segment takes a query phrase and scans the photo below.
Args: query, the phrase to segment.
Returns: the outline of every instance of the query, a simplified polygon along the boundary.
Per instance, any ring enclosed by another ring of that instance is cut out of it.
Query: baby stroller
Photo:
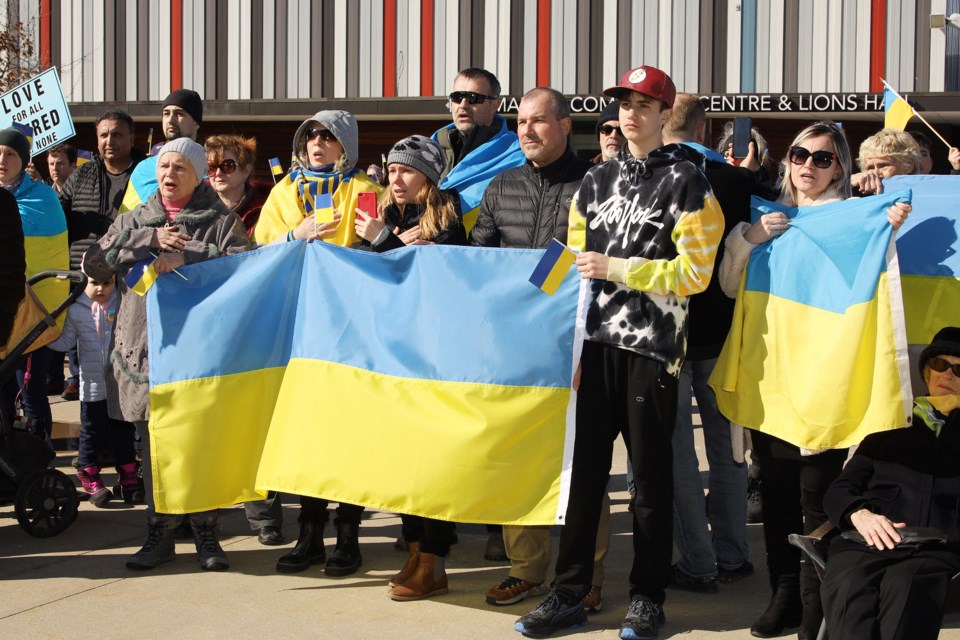
[[[13,502],[18,523],[28,534],[42,538],[55,536],[66,530],[78,515],[78,496],[73,480],[61,471],[47,468],[56,456],[42,435],[13,427],[13,417],[8,415],[4,403],[0,403],[0,505]],[[43,318],[10,352],[0,364],[0,386],[15,375],[18,360],[29,348],[82,293],[86,285],[86,276],[80,271],[44,271],[36,274],[27,281],[31,285],[48,278],[69,279],[72,284],[70,294],[57,308]]]

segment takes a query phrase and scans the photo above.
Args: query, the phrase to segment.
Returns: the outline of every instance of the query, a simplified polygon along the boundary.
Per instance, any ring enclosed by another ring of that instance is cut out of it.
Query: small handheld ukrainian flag
[[[124,280],[129,289],[141,296],[145,296],[150,287],[154,284],[159,275],[154,268],[154,263],[157,258],[152,255],[139,261],[133,266],[125,277]]]
[[[28,143],[32,150],[33,143],[34,131],[32,126],[24,124],[19,122],[13,121],[12,126],[17,130],[21,132],[27,139]]]
[[[153,128],[150,128],[148,133],[147,144],[148,153],[151,153],[150,152],[152,148],[153,132]]]
[[[279,158],[275,157],[274,158],[270,158],[268,162],[270,167],[271,172],[273,176],[274,182],[276,183],[278,177],[282,175],[283,171],[280,163]]]
[[[316,219],[318,223],[333,221],[333,207],[332,196],[329,192],[325,192],[318,195],[315,194],[316,214]]]
[[[92,161],[93,157],[92,152],[85,150],[77,150],[77,161],[76,165],[79,167],[87,163]]]
[[[884,87],[884,127],[903,131],[908,122],[914,116],[914,111],[907,101],[903,98],[884,80],[882,80]]]
[[[576,253],[557,239],[553,239],[529,280],[533,284],[549,295],[554,295],[557,291],[571,265],[576,261]]]

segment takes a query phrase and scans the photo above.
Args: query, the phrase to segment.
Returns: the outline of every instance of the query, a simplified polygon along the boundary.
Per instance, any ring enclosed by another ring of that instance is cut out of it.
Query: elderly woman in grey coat
[[[247,250],[252,246],[240,219],[224,207],[216,193],[203,179],[207,166],[204,148],[186,137],[165,143],[159,152],[157,166],[158,190],[145,202],[129,213],[118,216],[106,234],[84,255],[83,268],[89,277],[105,282],[116,272],[120,283],[131,267],[141,260],[156,254],[155,271],[163,274],[185,265]],[[148,536],[142,548],[127,560],[126,566],[131,569],[150,569],[175,559],[173,527],[176,516],[157,513],[154,509],[148,433],[148,363],[145,298],[128,290],[121,284],[121,294],[107,378],[110,417],[134,422],[141,434],[143,443],[143,466],[147,500]],[[208,570],[225,570],[230,566],[217,538],[218,511],[189,514],[201,568]]]

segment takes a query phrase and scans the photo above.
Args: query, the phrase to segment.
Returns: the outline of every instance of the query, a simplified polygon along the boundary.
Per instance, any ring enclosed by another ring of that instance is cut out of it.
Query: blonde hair
[[[425,209],[419,220],[419,224],[421,231],[421,238],[425,240],[431,240],[439,236],[441,232],[454,225],[458,217],[453,197],[448,193],[441,190],[428,178],[416,195],[414,201],[419,205],[424,205]],[[391,188],[385,188],[380,197],[381,209],[394,204],[402,211],[404,206],[397,203]]]
[[[918,143],[910,134],[890,128],[885,128],[865,139],[859,149],[858,165],[862,171],[869,160],[881,157],[888,158],[895,167],[897,174],[907,175],[916,173],[919,169],[920,157],[920,149]]]
[[[831,121],[820,121],[812,124],[802,130],[791,143],[789,147],[800,146],[808,139],[821,136],[828,136],[834,148],[841,171],[841,175],[830,183],[830,187],[835,188],[842,200],[852,197],[852,189],[850,181],[852,170],[852,161],[848,142],[842,129],[835,123]],[[797,190],[792,181],[790,170],[789,150],[781,162],[781,169],[783,176],[779,201],[790,206],[796,206],[797,200]]]

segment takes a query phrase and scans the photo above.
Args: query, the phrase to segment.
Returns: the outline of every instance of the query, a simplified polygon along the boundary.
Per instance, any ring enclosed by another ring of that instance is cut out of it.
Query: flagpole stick
[[[925,118],[918,112],[914,109],[914,113],[930,130],[938,138],[948,147],[948,149],[953,147]]]
[[[176,269],[172,269],[172,272],[179,276],[181,278],[185,281],[189,282],[188,278],[186,277]],[[158,259],[158,255],[155,253],[151,252],[151,255],[156,259]]]

